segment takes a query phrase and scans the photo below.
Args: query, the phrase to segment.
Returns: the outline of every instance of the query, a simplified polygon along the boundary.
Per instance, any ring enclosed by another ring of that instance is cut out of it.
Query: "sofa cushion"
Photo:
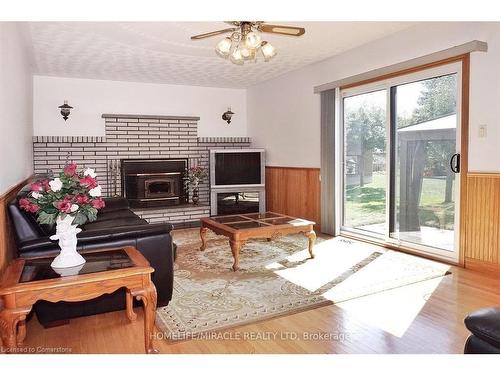
[[[476,336],[496,347],[500,347],[500,308],[491,307],[478,310],[468,315],[464,321],[467,328]]]

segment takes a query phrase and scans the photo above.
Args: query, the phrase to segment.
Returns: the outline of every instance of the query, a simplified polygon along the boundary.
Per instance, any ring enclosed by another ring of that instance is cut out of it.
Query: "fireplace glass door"
[[[176,180],[169,178],[158,178],[154,179],[147,179],[144,181],[145,187],[145,198],[165,198],[175,196],[175,192],[178,191],[178,184]]]

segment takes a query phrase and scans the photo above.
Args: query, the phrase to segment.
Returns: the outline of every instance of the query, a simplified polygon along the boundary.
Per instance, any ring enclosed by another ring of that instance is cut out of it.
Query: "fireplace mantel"
[[[147,119],[170,120],[193,121],[199,121],[201,117],[191,116],[178,116],[156,115],[148,115],[128,114],[102,114],[101,118],[131,119]]]

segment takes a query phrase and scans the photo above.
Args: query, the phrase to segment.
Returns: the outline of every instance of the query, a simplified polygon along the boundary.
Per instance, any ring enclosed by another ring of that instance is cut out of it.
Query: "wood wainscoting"
[[[469,172],[467,175],[467,193],[466,206],[462,213],[464,216],[465,228],[461,228],[465,231],[465,267],[483,272],[494,273],[500,276],[500,173],[477,173]]]
[[[314,168],[286,167],[266,166],[266,210],[311,220],[317,223],[317,229],[320,229],[320,168]]]
[[[2,275],[8,264],[15,254],[15,247],[14,236],[8,212],[8,203],[16,196],[20,189],[32,179],[32,175],[26,179],[17,184],[0,196],[0,275]]]
[[[464,233],[464,251],[464,267],[486,273],[500,275],[500,173],[479,173],[469,172],[466,176],[466,198],[463,202],[461,229]],[[267,166],[266,171],[266,202],[267,210],[274,211],[315,221],[320,227],[320,168],[300,168]]]

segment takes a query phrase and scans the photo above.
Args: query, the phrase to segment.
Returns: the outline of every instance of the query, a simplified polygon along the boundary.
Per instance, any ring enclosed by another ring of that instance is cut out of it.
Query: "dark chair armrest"
[[[476,336],[496,347],[500,347],[500,308],[491,307],[478,310],[470,314],[465,318],[464,322],[467,328]]]

